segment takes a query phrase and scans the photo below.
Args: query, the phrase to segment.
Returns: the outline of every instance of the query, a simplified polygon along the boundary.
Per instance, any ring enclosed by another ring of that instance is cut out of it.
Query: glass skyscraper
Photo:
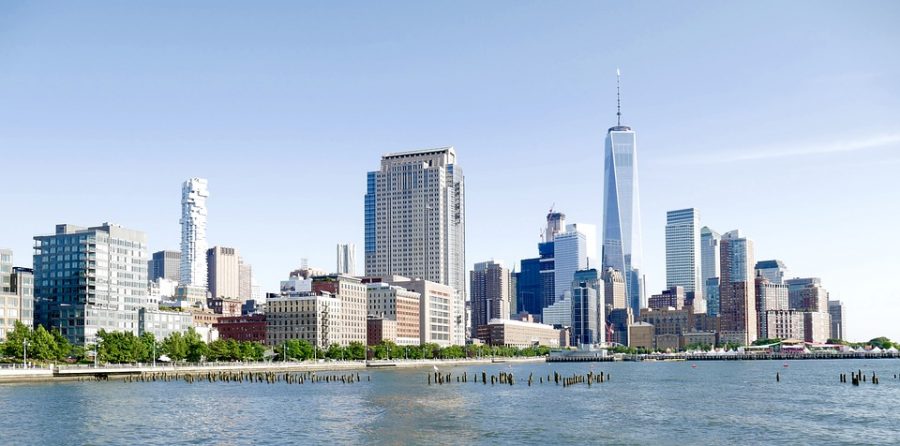
[[[667,212],[667,223],[665,228],[666,246],[666,286],[670,288],[676,286],[682,286],[685,292],[693,296],[693,310],[697,313],[706,313],[705,298],[701,281],[701,253],[699,216],[695,208],[688,209],[675,210]]]
[[[622,272],[626,282],[626,292],[629,307],[637,314],[640,308],[646,306],[646,301],[641,270],[642,258],[642,243],[638,180],[638,170],[635,133],[630,127],[621,125],[619,112],[619,122],[608,130],[605,142],[605,152],[603,216],[602,269],[611,268]]]

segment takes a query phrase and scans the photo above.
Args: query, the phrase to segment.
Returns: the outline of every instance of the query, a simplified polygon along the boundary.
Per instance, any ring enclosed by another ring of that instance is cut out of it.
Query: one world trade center
[[[620,271],[625,280],[627,303],[637,317],[640,309],[646,307],[644,280],[641,270],[642,258],[642,245],[636,140],[634,130],[621,124],[621,109],[617,71],[617,125],[609,129],[605,140],[602,262],[603,272],[611,268]]]

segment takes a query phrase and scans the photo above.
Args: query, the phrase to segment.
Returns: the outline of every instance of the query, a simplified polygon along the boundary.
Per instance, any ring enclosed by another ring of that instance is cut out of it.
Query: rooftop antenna
[[[620,70],[617,66],[617,126],[621,126],[621,110],[620,89]]]

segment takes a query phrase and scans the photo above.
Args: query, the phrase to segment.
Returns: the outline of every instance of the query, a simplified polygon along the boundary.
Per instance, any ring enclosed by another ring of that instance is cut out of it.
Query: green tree
[[[262,344],[255,342],[245,341],[240,343],[241,357],[244,360],[249,360],[258,361],[263,359],[265,349]],[[306,343],[308,347],[310,357],[312,354],[312,344]]]
[[[162,341],[161,350],[173,361],[180,361],[186,359],[188,352],[188,344],[186,339],[181,332],[173,332]]]
[[[883,349],[890,349],[893,345],[889,338],[881,336],[883,337],[878,337],[873,339],[868,342],[869,345]]]
[[[140,336],[138,340],[143,347],[142,350],[143,356],[137,359],[141,362],[151,362],[160,356],[160,347],[153,333],[145,332]]]
[[[73,347],[66,337],[64,337],[56,327],[51,332],[56,346],[55,359],[62,361],[66,360],[72,353]]]
[[[184,337],[187,347],[186,357],[184,358],[191,362],[198,362],[203,359],[207,352],[207,345],[199,334],[195,331],[194,327],[189,327]]]
[[[41,324],[32,333],[28,345],[28,354],[30,358],[33,358],[46,361],[52,360],[56,358],[57,348],[56,342],[52,334],[50,334]]]
[[[3,354],[14,358],[21,359],[23,358],[23,341],[30,340],[32,334],[32,330],[18,320],[15,321],[13,330],[7,332],[6,339],[3,345]]]
[[[345,359],[352,360],[362,360],[366,359],[366,346],[359,342],[354,341],[354,342],[349,343],[345,350]],[[393,345],[394,350],[392,356],[396,354],[396,344]]]

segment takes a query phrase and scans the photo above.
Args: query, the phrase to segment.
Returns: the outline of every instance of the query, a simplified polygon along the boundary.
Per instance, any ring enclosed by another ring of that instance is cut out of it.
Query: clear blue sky
[[[534,255],[545,213],[553,203],[573,221],[600,224],[603,137],[615,118],[615,68],[622,67],[624,121],[638,133],[646,271],[651,292],[664,288],[664,223],[666,210],[696,206],[704,222],[720,232],[741,227],[756,243],[757,259],[782,258],[797,276],[820,276],[834,297],[847,303],[849,337],[863,340],[882,334],[900,340],[900,230],[900,187],[895,180],[900,162],[900,2],[339,2],[0,2],[0,233],[0,245],[14,249],[17,265],[31,265],[31,236],[51,232],[56,223],[92,225],[110,221],[148,232],[152,250],[179,248],[180,182],[196,175],[210,179],[209,242],[238,248],[268,291],[306,256],[311,264],[333,269],[336,242],[356,241],[361,269],[365,172],[377,168],[382,153],[454,144],[467,179],[467,263],[496,258],[511,263]]]

